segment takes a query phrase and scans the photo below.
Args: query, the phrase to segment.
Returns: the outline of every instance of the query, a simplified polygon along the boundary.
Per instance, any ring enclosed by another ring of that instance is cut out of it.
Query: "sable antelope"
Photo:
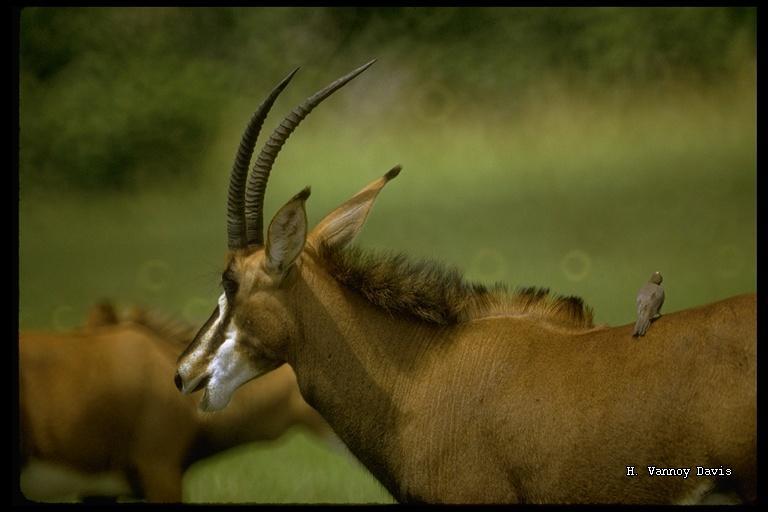
[[[464,282],[458,272],[429,262],[411,262],[403,256],[374,255],[348,246],[362,227],[380,190],[399,173],[399,166],[373,182],[329,214],[309,232],[305,210],[309,187],[297,194],[277,211],[263,236],[263,199],[268,176],[280,148],[299,123],[317,104],[366,69],[369,62],[310,97],[282,121],[260,153],[248,178],[248,167],[258,133],[269,108],[294,73],[281,82],[258,109],[246,128],[230,178],[227,213],[228,253],[218,305],[178,361],[176,384],[183,393],[205,390],[200,405],[205,410],[223,409],[238,386],[287,362],[294,368],[303,396],[328,422],[349,448],[399,501],[558,503],[677,503],[702,501],[715,490],[732,489],[741,500],[750,501],[756,497],[756,329],[755,294],[744,295],[669,314],[646,335],[644,344],[629,343],[632,326],[593,326],[591,310],[577,297],[552,296],[547,290],[528,288],[513,292]],[[709,475],[684,478],[647,475],[649,466],[668,468],[710,467]]]
[[[22,332],[20,336],[20,400],[22,452],[25,458],[60,464],[85,473],[118,472],[129,482],[116,488],[132,488],[135,495],[151,501],[181,501],[182,472],[194,462],[218,452],[250,441],[275,439],[292,425],[301,425],[324,437],[333,434],[326,423],[301,398],[292,369],[287,365],[244,388],[228,410],[213,414],[200,413],[194,398],[178,394],[172,383],[176,359],[193,334],[189,328],[160,321],[157,316],[138,309],[128,321],[118,321],[113,309],[102,304],[92,309],[86,328],[66,334],[34,332]],[[44,489],[26,489],[31,499],[44,496]]]

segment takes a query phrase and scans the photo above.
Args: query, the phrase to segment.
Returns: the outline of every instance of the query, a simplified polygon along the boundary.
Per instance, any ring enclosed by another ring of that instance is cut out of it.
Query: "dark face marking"
[[[239,288],[239,283],[236,274],[232,268],[231,263],[224,272],[223,271],[221,284],[228,302],[231,304],[233,302]]]

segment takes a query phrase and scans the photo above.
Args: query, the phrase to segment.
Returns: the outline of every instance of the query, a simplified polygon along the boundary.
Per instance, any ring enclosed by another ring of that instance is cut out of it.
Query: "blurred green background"
[[[655,269],[664,273],[667,296],[664,311],[670,312],[755,290],[756,57],[755,8],[339,8],[27,8],[21,12],[20,97],[20,327],[66,330],[79,324],[88,306],[103,297],[152,306],[201,324],[214,305],[225,252],[226,182],[241,133],[252,112],[272,86],[296,66],[303,67],[276,104],[264,127],[263,140],[289,109],[335,78],[372,58],[380,59],[373,67],[318,108],[296,131],[277,159],[266,200],[266,217],[305,185],[314,187],[307,211],[311,223],[398,162],[404,173],[383,192],[360,238],[360,246],[406,252],[415,257],[435,257],[462,269],[470,280],[550,287],[556,293],[580,295],[594,309],[596,322],[617,325],[633,322],[635,293]],[[272,445],[254,444],[197,464],[185,476],[185,496],[188,501],[388,501],[388,496],[355,462],[318,446],[313,440],[294,434]]]

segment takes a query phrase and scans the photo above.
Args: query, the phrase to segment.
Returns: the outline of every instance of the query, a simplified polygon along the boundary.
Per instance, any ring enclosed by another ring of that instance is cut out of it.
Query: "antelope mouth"
[[[192,389],[191,389],[190,393],[194,393],[206,387],[210,379],[210,375],[204,375],[199,381],[196,386]]]
[[[191,382],[187,385],[180,388],[181,392],[184,394],[191,394],[196,392],[202,389],[207,386],[210,380],[210,374],[203,374]]]

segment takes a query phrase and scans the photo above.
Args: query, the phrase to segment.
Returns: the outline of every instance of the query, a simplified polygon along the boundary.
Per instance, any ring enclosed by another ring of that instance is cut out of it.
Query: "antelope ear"
[[[306,188],[292,198],[277,212],[269,225],[265,253],[266,253],[265,266],[268,272],[275,275],[283,275],[302,251],[307,237],[307,221],[305,203],[310,194],[310,186]]]
[[[398,175],[402,168],[400,165],[396,165],[382,177],[374,181],[327,215],[313,230],[309,236],[308,243],[317,249],[322,243],[334,248],[342,247],[352,241],[357,235],[361,229],[372,207],[379,192],[387,183]]]

